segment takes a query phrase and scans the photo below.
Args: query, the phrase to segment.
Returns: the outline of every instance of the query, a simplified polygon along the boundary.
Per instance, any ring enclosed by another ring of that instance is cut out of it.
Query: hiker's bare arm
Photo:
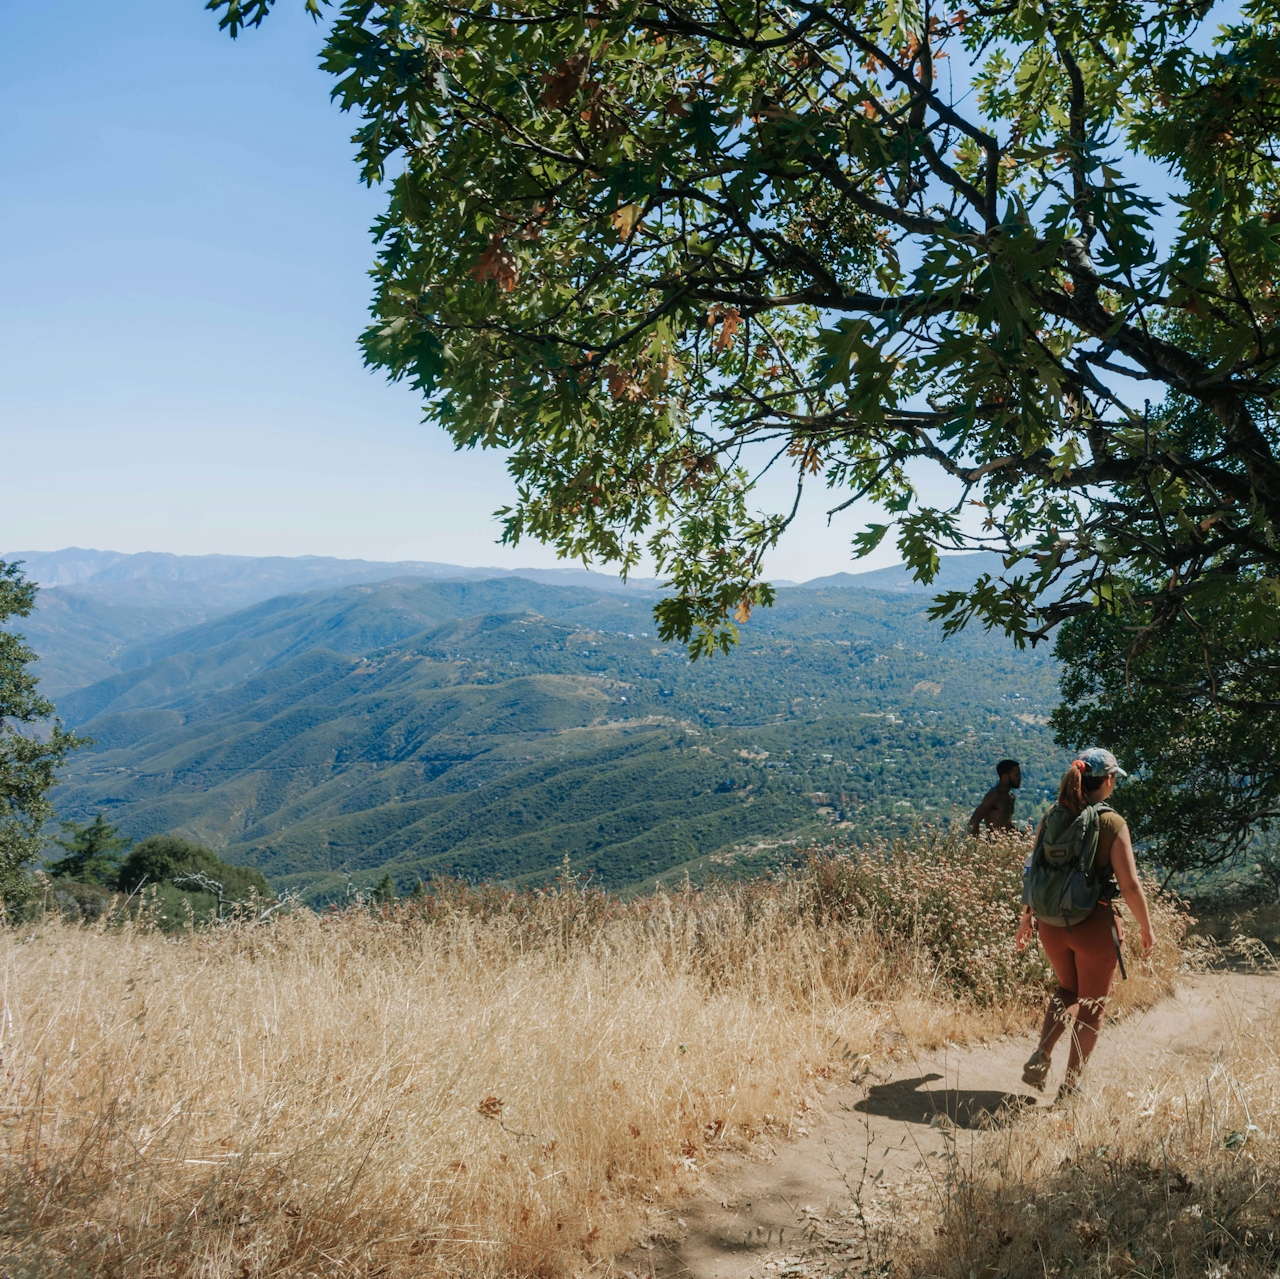
[[[1144,957],[1149,955],[1155,943],[1147,902],[1138,874],[1129,828],[1126,824],[1118,834],[1112,846],[1111,855],[1112,867],[1123,898],[1140,926]]]
[[[1029,906],[1024,906],[1022,911],[1014,941],[1016,951],[1021,952],[1025,947],[1033,930],[1033,915]]]

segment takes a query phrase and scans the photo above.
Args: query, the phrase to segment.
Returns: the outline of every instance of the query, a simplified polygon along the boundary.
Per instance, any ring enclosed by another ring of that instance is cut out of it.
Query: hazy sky
[[[0,551],[81,546],[107,549],[425,559],[467,564],[551,565],[555,556],[534,542],[512,551],[498,547],[493,510],[511,499],[512,488],[498,454],[455,453],[442,431],[422,422],[414,396],[362,368],[354,340],[365,322],[372,251],[367,229],[383,198],[358,184],[349,138],[356,123],[329,103],[329,80],[315,66],[323,32],[302,15],[301,0],[282,0],[266,25],[232,43],[198,0],[0,0],[0,165],[6,188],[0,211]],[[820,495],[768,567],[776,577],[797,579],[896,561],[891,549],[858,566],[848,555],[857,515],[828,531]]]

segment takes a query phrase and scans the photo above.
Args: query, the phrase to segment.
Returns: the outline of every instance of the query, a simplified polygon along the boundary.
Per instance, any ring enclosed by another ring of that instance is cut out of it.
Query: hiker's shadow
[[[933,1074],[871,1086],[865,1099],[853,1105],[856,1111],[903,1121],[930,1125],[943,1116],[959,1128],[974,1129],[1008,1121],[1019,1112],[1036,1104],[1035,1098],[1028,1095],[998,1091],[931,1087],[944,1076]]]

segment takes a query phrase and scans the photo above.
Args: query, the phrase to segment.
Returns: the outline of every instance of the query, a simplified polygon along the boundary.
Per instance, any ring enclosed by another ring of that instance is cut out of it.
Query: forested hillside
[[[59,714],[97,742],[75,759],[57,796],[62,815],[84,819],[101,810],[133,839],[169,830],[196,839],[319,901],[390,872],[403,890],[436,872],[537,882],[556,872],[564,858],[619,889],[671,872],[758,868],[785,854],[789,842],[839,832],[850,838],[888,832],[971,805],[993,779],[992,763],[1006,752],[1026,761],[1028,813],[1057,774],[1057,754],[1042,724],[1056,694],[1052,661],[975,632],[944,643],[926,614],[928,596],[895,572],[867,575],[876,591],[851,578],[781,590],[777,607],[756,613],[734,653],[696,664],[654,635],[651,591],[561,587],[513,576],[469,581],[412,577],[276,596],[183,629],[162,624],[163,592],[148,584],[148,611],[101,596],[96,603],[116,619],[118,642],[93,658],[108,675],[59,697]],[[87,598],[63,587],[45,592],[45,631],[31,637],[66,673],[95,632]],[[192,603],[184,587],[167,616],[182,618]]]
[[[136,645],[286,594],[318,590],[332,591],[346,585],[404,576],[441,581],[476,581],[516,577],[555,584],[578,585],[596,592],[645,593],[654,583],[634,580],[626,585],[609,574],[574,568],[507,570],[415,561],[381,562],[320,557],[187,556],[164,553],[123,553],[69,548],[53,552],[0,552],[0,561],[21,563],[25,577],[41,585],[35,612],[25,621],[22,629],[41,655],[41,684],[46,694],[56,698],[120,671],[124,654],[137,663]]]

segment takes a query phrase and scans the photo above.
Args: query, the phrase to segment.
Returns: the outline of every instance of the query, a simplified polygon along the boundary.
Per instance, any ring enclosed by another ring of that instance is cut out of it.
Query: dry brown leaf
[[[488,1095],[477,1105],[477,1113],[484,1117],[495,1119],[499,1117],[504,1105],[503,1101],[495,1095]]]
[[[589,57],[584,53],[580,53],[562,62],[551,72],[544,75],[543,80],[545,87],[542,96],[542,103],[550,109],[562,109],[572,101],[585,82],[589,65]]]
[[[505,245],[502,237],[496,234],[490,237],[489,245],[470,269],[470,274],[481,282],[492,280],[505,292],[513,291],[519,280],[519,266],[516,257]]]
[[[642,216],[642,209],[638,204],[629,203],[618,208],[611,216],[611,223],[617,231],[622,242],[626,243],[631,237]]]
[[[730,308],[724,316],[720,332],[713,342],[713,349],[717,352],[721,352],[729,348],[732,344],[734,336],[743,323],[741,317],[736,309]]]
[[[635,403],[644,398],[643,388],[632,374],[616,365],[610,364],[601,371],[607,377],[610,394],[614,400],[625,400],[630,403]]]
[[[815,475],[820,474],[822,461],[818,446],[800,437],[792,441],[787,450],[789,456],[799,458],[802,470]]]

